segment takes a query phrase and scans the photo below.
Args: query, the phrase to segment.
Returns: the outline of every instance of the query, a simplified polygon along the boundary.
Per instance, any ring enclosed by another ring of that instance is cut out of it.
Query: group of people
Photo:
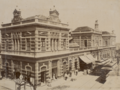
[[[20,70],[15,69],[14,68],[11,74],[11,77],[14,79],[18,80],[18,79],[22,81],[23,80],[31,84],[30,80],[31,74],[32,73],[28,73],[26,74],[28,75],[24,76],[18,71]],[[2,69],[1,72],[1,79],[2,79],[7,76],[5,75],[6,73],[5,69]]]
[[[74,81],[76,77],[78,74],[78,69],[74,70],[73,71],[71,70],[64,73],[64,79],[66,80],[70,77],[72,82],[73,81]],[[57,79],[55,75],[56,74],[53,74],[53,78],[51,79],[49,76],[48,79],[46,81],[46,85],[49,87],[51,87],[51,84],[52,80],[56,80]]]
[[[74,81],[76,77],[78,74],[78,69],[73,70],[72,72],[72,70],[65,72],[64,77],[65,81],[66,80],[70,77],[72,82],[73,81]]]

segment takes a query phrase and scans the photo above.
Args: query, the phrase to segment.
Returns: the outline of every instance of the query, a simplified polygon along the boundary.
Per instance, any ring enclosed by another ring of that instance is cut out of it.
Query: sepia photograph
[[[120,90],[120,0],[0,0],[0,90]]]

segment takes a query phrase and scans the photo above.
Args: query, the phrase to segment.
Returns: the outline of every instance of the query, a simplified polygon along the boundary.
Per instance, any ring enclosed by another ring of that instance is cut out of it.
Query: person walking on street
[[[66,81],[68,76],[66,72],[64,76],[65,78]]]
[[[56,77],[54,73],[53,76],[53,80],[56,80]]]
[[[48,77],[47,82],[48,83],[46,83],[48,87],[51,87],[51,81],[50,77]]]
[[[21,81],[23,80],[23,76],[24,75],[20,74],[20,77],[19,77]]]
[[[2,79],[1,77],[2,80],[5,74],[4,68],[1,72]]]
[[[75,71],[76,77],[78,74],[78,69],[76,69]]]
[[[72,75],[72,71],[70,69],[69,73],[69,77],[73,76]]]
[[[75,79],[75,72],[73,70],[72,74],[71,81],[74,81]]]

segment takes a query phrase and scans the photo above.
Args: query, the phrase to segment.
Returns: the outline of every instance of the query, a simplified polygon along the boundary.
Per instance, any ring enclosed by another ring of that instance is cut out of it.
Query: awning
[[[90,59],[92,62],[96,61],[98,60],[91,55],[86,55],[86,57]]]
[[[91,63],[91,59],[90,61],[86,56],[79,56],[80,59],[87,64]]]

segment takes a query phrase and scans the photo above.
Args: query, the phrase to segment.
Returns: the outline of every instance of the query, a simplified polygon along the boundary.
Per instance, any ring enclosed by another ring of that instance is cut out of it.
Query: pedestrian
[[[14,68],[13,71],[14,78],[16,79],[16,68]]]
[[[50,77],[48,77],[47,82],[47,86],[50,87],[51,87],[51,81]]]
[[[23,80],[23,76],[24,75],[20,74],[20,77],[19,77],[21,81]]]
[[[2,79],[1,77],[2,80],[3,78],[5,73],[4,68],[1,72]]]
[[[73,76],[72,75],[72,71],[70,69],[69,73],[69,77]]]
[[[30,76],[31,78],[31,73],[29,71],[27,74],[27,81],[31,86]]]
[[[75,71],[76,77],[78,74],[78,69],[76,69]]]
[[[56,77],[54,73],[53,76],[53,80],[56,80]]]
[[[68,76],[66,72],[64,76],[65,78],[66,81]]]
[[[20,73],[17,69],[16,75],[16,79],[18,79],[20,75]]]
[[[73,70],[72,74],[71,81],[74,81],[75,79],[75,74]]]

